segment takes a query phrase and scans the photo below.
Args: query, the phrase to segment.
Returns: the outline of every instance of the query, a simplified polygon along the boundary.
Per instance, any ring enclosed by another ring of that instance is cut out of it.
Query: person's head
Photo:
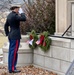
[[[19,8],[21,7],[16,6],[12,6],[10,9],[10,10],[15,12],[18,13],[19,12]]]

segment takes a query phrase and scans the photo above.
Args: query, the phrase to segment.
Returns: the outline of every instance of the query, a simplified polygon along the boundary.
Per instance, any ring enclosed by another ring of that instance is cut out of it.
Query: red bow
[[[34,39],[33,38],[32,34],[31,36],[30,34],[30,40]]]
[[[41,35],[40,38],[40,45],[42,45],[44,40],[44,35]]]

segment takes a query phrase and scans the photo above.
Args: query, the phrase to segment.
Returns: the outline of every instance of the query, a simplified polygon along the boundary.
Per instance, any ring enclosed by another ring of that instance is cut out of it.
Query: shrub
[[[50,35],[51,34],[54,34],[55,30],[55,0],[44,0],[42,1],[44,2],[40,2],[43,0],[35,0],[37,1],[35,2],[31,5],[26,4],[26,3],[22,5],[22,7],[27,17],[27,21],[25,23],[21,23],[21,31],[23,35],[24,33],[29,31],[34,30],[38,33],[40,33],[44,31],[48,31]]]

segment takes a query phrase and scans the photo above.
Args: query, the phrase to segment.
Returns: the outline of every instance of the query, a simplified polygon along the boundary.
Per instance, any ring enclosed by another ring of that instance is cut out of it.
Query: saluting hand
[[[19,14],[23,13],[25,12],[21,9],[23,8],[19,8]]]

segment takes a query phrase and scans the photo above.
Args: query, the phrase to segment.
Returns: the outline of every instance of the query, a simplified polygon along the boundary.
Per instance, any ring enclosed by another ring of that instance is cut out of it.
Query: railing
[[[67,29],[61,36],[51,35],[49,34],[50,37],[61,38],[67,39],[71,39],[74,40],[74,37],[70,36],[64,36],[68,31],[71,27],[73,25],[70,25]],[[29,34],[29,32],[26,33]],[[36,34],[39,35],[39,33]]]
[[[48,36],[58,38],[70,39],[74,40],[74,37],[73,37],[69,36],[71,37],[67,36],[69,37],[65,36],[66,37],[61,36],[51,35]]]
[[[67,29],[62,35],[63,37],[65,35],[67,31],[71,28],[72,25],[70,25]]]
[[[73,39],[74,41],[74,37],[70,36],[71,37],[67,36],[64,36],[68,31],[71,27],[73,25],[70,25],[62,35],[62,36],[50,35],[48,36],[53,37],[60,38],[69,39]]]

